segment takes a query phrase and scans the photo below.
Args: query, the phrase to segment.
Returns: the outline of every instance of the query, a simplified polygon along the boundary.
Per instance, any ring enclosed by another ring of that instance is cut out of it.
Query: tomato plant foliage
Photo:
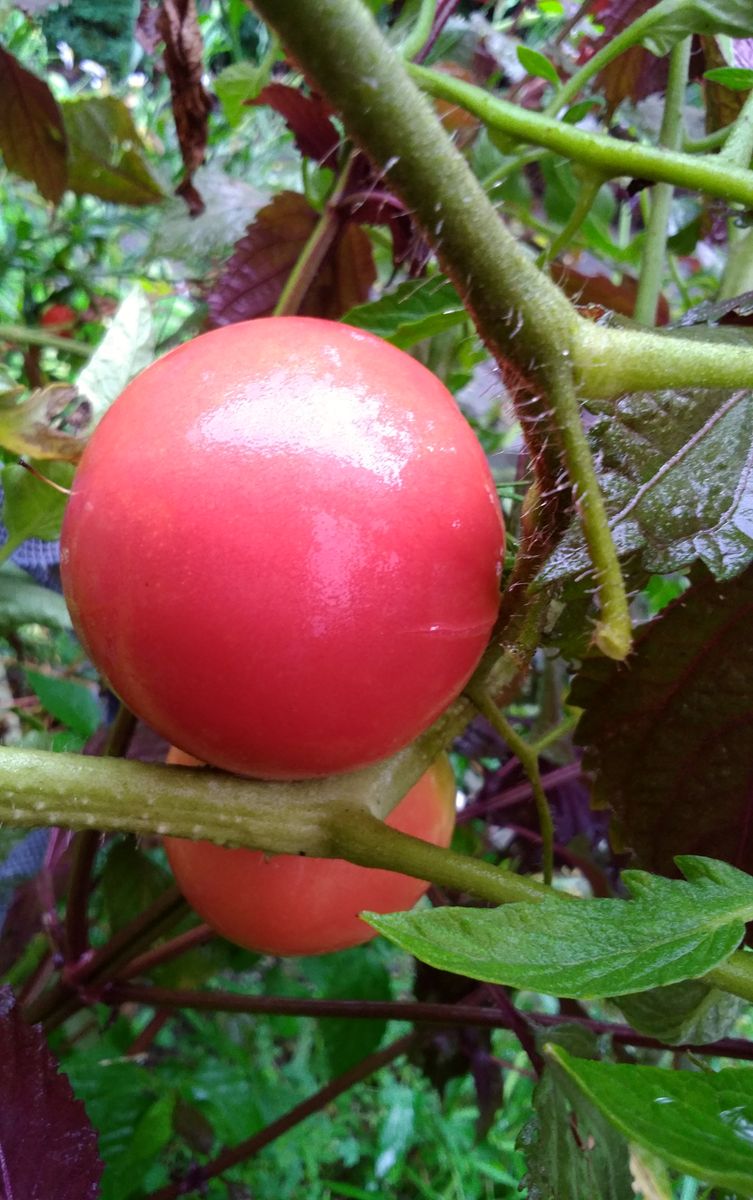
[[[197,0],[58,6],[6,5],[0,50],[0,454],[2,458],[0,731],[0,1194],[89,1197],[446,1195],[554,1198],[750,1195],[751,1178],[751,677],[753,290],[753,18],[748,2],[430,3]],[[399,817],[444,749],[455,772],[407,827]],[[168,739],[213,768],[165,768]],[[306,934],[326,900],[335,940]]]

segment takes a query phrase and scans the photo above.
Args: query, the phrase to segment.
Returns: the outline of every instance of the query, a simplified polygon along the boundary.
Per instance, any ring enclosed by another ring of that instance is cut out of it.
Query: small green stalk
[[[597,173],[586,172],[582,177],[576,202],[569,218],[558,235],[553,240],[548,248],[538,261],[540,266],[557,258],[559,254],[568,247],[588,216],[599,192],[605,181],[604,177]]]
[[[737,951],[725,962],[710,972],[704,977],[706,982],[729,993],[740,997],[749,1002],[753,1002],[753,954],[749,951]]]
[[[638,293],[634,313],[635,320],[647,326],[653,326],[656,321],[656,311],[663,280],[669,222],[674,190],[670,183],[657,183],[652,190],[650,214],[643,248]],[[670,54],[669,73],[659,144],[669,150],[677,150],[681,144],[683,129],[682,109],[686,90],[691,46],[691,39],[687,38],[677,44]]]
[[[537,750],[528,744],[509,723],[486,689],[474,688],[468,693],[479,711],[500,735],[521,764],[530,783],[536,807],[542,844],[542,861],[544,881],[545,885],[551,886],[554,868],[554,826],[548,801],[542,783]]]
[[[430,36],[436,12],[437,5],[436,0],[420,0],[419,13],[411,30],[399,48],[402,56],[409,60],[419,53]]]
[[[659,4],[654,4],[635,21],[615,36],[604,46],[558,90],[544,111],[546,116],[554,116],[579,93],[588,81],[593,78],[620,55],[633,46],[642,42],[650,33],[653,26],[685,5],[684,0],[661,0]]]
[[[347,181],[354,154],[348,154],[344,165],[337,179],[320,217],[305,244],[284,286],[273,315],[278,316],[297,313],[307,292],[335,238],[339,228],[339,219],[337,208],[347,185]]]
[[[58,349],[79,357],[88,358],[93,354],[94,347],[76,340],[62,337],[42,329],[32,329],[21,325],[2,323],[0,327],[0,341],[18,345],[34,345]]]
[[[582,422],[569,362],[565,359],[550,372],[549,402],[556,416],[569,477],[573,484],[574,498],[593,566],[601,614],[594,633],[595,644],[608,657],[619,660],[625,659],[631,647],[632,628],[624,581],[611,534],[605,506]]]
[[[753,154],[753,91],[748,96],[737,118],[733,124],[724,146],[717,158],[718,163],[746,169],[749,168]]]

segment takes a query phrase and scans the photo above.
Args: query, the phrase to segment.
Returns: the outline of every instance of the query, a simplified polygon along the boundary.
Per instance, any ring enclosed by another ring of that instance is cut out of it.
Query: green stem
[[[642,252],[640,278],[634,313],[635,320],[649,327],[656,323],[656,312],[663,280],[669,222],[674,190],[670,183],[657,183],[652,190],[650,215]],[[691,38],[685,38],[672,49],[669,62],[669,73],[659,140],[659,144],[669,150],[677,150],[681,144],[683,128],[682,112],[687,82],[691,45]]]
[[[338,206],[344,192],[354,155],[348,153],[345,164],[325,205],[324,210],[306,242],[285,284],[274,310],[274,316],[287,315],[297,313],[307,292],[335,238],[340,226]]]
[[[714,986],[753,1003],[753,954],[749,951],[737,951],[725,962],[707,974],[704,978]]]
[[[753,226],[743,232],[732,241],[719,288],[718,297],[720,301],[729,299],[749,290],[753,284]]]
[[[584,397],[607,399],[631,392],[696,387],[727,389],[750,389],[753,385],[753,355],[748,348],[726,345],[721,355],[718,343],[647,331],[603,328],[583,319],[579,324],[571,352],[579,391]]]
[[[413,27],[399,48],[402,55],[405,59],[411,59],[420,52],[430,35],[432,28],[436,11],[436,0],[421,0],[419,12]]]
[[[449,100],[477,116],[484,124],[530,144],[541,146],[603,174],[605,178],[626,176],[668,183],[748,206],[753,206],[753,173],[739,167],[719,163],[719,156],[706,158],[618,140],[608,135],[589,132],[520,107],[490,95],[479,87],[423,67],[410,65],[406,68],[422,89],[432,96]]]
[[[702,154],[718,148],[724,144],[735,126],[736,120],[727,125],[697,140],[683,138],[681,149],[683,153],[692,154]]]
[[[588,216],[599,192],[604,182],[604,177],[599,174],[587,173],[581,180],[578,194],[575,205],[566,223],[560,232],[553,240],[539,262],[539,266],[554,260],[564,249],[568,247]]]
[[[358,810],[350,811],[341,807],[333,828],[331,847],[333,855],[364,866],[375,866],[402,872],[418,878],[428,879],[440,886],[469,894],[493,904],[500,904],[518,901],[540,902],[549,891],[536,881],[513,873],[485,861],[444,849],[401,832]]]
[[[655,24],[684,5],[683,0],[662,0],[664,1],[650,6],[648,11],[614,37],[604,46],[578,71],[561,87],[544,110],[546,116],[554,116],[577,95],[589,80],[593,78],[621,54],[643,40]]]
[[[321,0],[316,5],[303,0],[259,0],[255,8],[278,32],[282,40],[343,118],[347,131],[372,157],[426,232],[442,264],[468,304],[485,341],[499,358],[511,360],[527,379],[542,377],[549,362],[559,358],[561,347],[567,343],[575,316],[571,306],[557,287],[542,274],[503,224],[480,184],[438,120],[430,104],[407,77],[409,68],[386,42],[370,14],[358,0]]]
[[[587,438],[582,422],[576,393],[569,368],[563,363],[554,379],[549,399],[556,416],[569,477],[573,482],[574,497],[593,566],[601,615],[594,632],[595,645],[608,657],[620,660],[626,657],[631,647],[632,628],[625,586]]]
[[[61,350],[80,357],[88,358],[92,355],[94,347],[76,340],[62,337],[41,329],[33,329],[14,324],[0,323],[0,342],[8,342],[13,344],[46,346]]]
[[[732,126],[724,147],[717,158],[717,162],[743,168],[749,168],[753,154],[753,91],[748,96],[738,116]]]
[[[530,749],[539,756],[552,745],[573,731],[580,718],[580,711],[565,716],[558,724],[549,730],[534,742],[530,744]]]
[[[537,751],[526,742],[509,723],[485,689],[473,689],[469,694],[479,711],[500,735],[521,764],[530,783],[537,811],[542,843],[542,860],[544,883],[550,887],[553,878],[554,864],[554,827],[550,808],[543,786],[539,767]]]

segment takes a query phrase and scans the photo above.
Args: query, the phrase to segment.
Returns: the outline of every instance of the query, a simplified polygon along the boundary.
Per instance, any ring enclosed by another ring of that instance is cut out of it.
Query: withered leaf
[[[211,98],[203,85],[203,44],[199,26],[195,0],[163,0],[157,27],[165,42],[164,60],[167,74],[170,81],[173,111],[185,172],[177,191],[186,201],[192,213],[201,213],[204,207],[202,199],[192,182],[193,173],[204,161],[208,135],[208,116],[212,106]]]

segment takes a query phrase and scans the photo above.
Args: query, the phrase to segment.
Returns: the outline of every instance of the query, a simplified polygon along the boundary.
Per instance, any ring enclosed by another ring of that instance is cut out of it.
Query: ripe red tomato
[[[70,331],[77,321],[77,313],[67,304],[53,304],[44,311],[40,318],[40,325],[63,337],[71,337]]]
[[[258,952],[284,956],[321,954],[350,947],[371,939],[376,933],[357,917],[361,911],[390,912],[410,909],[429,887],[428,883],[395,872],[358,866],[342,860],[308,858],[292,855],[267,856],[259,851],[222,848],[210,842],[165,837],[164,842],[170,864],[181,891],[198,914],[219,933],[235,943]],[[455,782],[448,758],[443,754],[387,817],[388,825],[443,847],[450,845],[455,821]],[[173,747],[166,761],[181,765],[202,765]]]
[[[335,322],[282,316],[226,326],[180,346],[136,377],[107,413],[82,457],[62,531],[62,581],[75,625],[92,658],[128,706],[170,740],[203,760],[236,773],[275,778],[311,777],[349,770],[377,760],[415,739],[459,693],[479,660],[495,620],[504,531],[493,482],[477,439],[442,383],[413,358],[372,335]]]

